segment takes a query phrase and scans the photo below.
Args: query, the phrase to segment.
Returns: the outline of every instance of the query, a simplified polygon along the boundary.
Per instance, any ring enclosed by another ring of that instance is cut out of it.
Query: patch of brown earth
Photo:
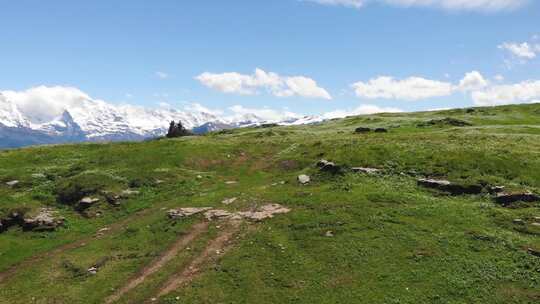
[[[142,270],[128,281],[124,286],[119,289],[112,295],[106,299],[105,303],[109,304],[117,301],[125,294],[135,288],[142,283],[143,283],[146,278],[158,271],[174,258],[182,250],[186,247],[201,234],[208,230],[208,222],[202,222],[194,225],[189,233],[181,237],[167,250],[163,254],[150,264],[142,269]]]
[[[194,259],[178,274],[171,277],[158,291],[156,296],[159,297],[164,296],[190,282],[200,273],[204,265],[211,261],[217,261],[223,253],[224,254],[230,247],[232,238],[239,230],[241,221],[230,221],[230,225],[220,232],[217,237],[210,241],[202,253]]]

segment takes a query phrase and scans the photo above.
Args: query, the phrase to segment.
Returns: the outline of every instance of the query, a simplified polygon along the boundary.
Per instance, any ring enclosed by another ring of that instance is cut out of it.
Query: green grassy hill
[[[235,129],[197,137],[130,143],[59,145],[0,151],[0,220],[16,213],[28,216],[46,207],[65,219],[65,224],[54,231],[28,231],[15,223],[0,234],[0,303],[140,303],[540,303],[540,228],[540,202],[498,205],[489,192],[490,186],[506,186],[505,191],[540,193],[540,104],[401,114],[383,114],[345,118],[307,126]],[[258,223],[243,220],[236,225],[227,220],[213,221],[196,233],[195,227],[206,221],[202,215],[174,220],[167,217],[168,209],[184,207],[211,207],[234,211],[250,210],[269,203],[279,203],[292,211]],[[470,195],[453,195],[417,185],[417,178],[447,179],[459,185],[481,185],[484,191]],[[321,172],[315,164],[323,158],[342,166],[343,175]],[[354,134],[356,127],[387,128],[387,133]],[[78,201],[85,196],[101,199],[84,211]],[[368,167],[382,170],[376,174],[354,173],[351,167]],[[179,287],[160,297],[160,291],[176,277]],[[113,300],[112,296],[144,274],[145,278]],[[311,176],[311,183],[301,186],[296,179],[301,173]],[[157,261],[163,262],[155,272],[148,268]],[[5,184],[14,179],[20,182],[12,187]],[[238,198],[226,206],[223,199]],[[87,271],[96,266],[95,274]]]

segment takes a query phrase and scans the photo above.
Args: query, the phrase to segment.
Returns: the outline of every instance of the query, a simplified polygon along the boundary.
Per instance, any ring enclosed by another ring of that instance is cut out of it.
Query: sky
[[[43,91],[75,88],[94,98],[114,104],[132,104],[151,108],[164,107],[180,108],[196,103],[208,108],[245,111],[262,109],[307,114],[346,112],[357,114],[384,111],[411,111],[517,103],[540,102],[540,1],[530,0],[235,0],[222,1],[132,0],[126,1],[19,0],[0,2],[0,91],[35,95]],[[36,103],[47,103],[45,92],[43,98],[31,99]]]

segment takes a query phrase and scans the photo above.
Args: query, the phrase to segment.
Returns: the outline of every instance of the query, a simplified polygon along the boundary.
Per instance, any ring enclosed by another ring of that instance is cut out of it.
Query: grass
[[[540,214],[540,206],[536,204],[515,208],[504,208],[494,203],[489,194],[453,196],[416,186],[416,177],[445,178],[455,182],[503,185],[512,190],[540,192],[540,104],[402,114],[385,114],[351,117],[308,126],[239,129],[196,137],[138,143],[84,144],[37,147],[0,152],[0,217],[17,208],[37,209],[46,206],[58,210],[66,219],[66,226],[54,232],[25,232],[14,226],[0,235],[0,272],[64,244],[87,238],[87,245],[17,267],[12,277],[0,283],[0,303],[100,303],[189,229],[200,217],[171,222],[165,215],[168,208],[207,206],[241,210],[271,202],[287,206],[294,211],[264,222],[245,226],[230,251],[215,263],[209,263],[193,282],[156,302],[165,303],[537,303],[540,299],[540,259],[527,252],[527,248],[540,249],[540,229],[532,224]],[[217,232],[213,225],[211,230],[195,242],[190,252],[183,252],[168,265],[123,298],[119,303],[140,303],[148,300],[169,276],[180,271]],[[83,214],[72,205],[81,193],[100,196],[103,190],[118,193],[128,188],[139,190],[139,194],[122,200],[118,207],[101,202]],[[385,169],[380,175],[346,173],[340,177],[319,173],[314,164],[323,157],[346,167],[362,166]],[[389,128],[389,133],[352,134],[358,126]],[[126,223],[102,238],[91,237],[100,229],[120,222]],[[441,123],[446,117],[468,122],[472,126],[458,127]],[[299,174],[310,174],[313,182],[306,186],[297,185],[296,178]],[[104,263],[96,275],[89,275],[85,270],[99,262]],[[221,200],[233,197],[239,198],[233,205],[223,206]],[[9,188],[3,183],[16,179],[22,182],[15,188]],[[419,127],[432,119],[439,123]],[[525,220],[525,224],[514,223],[517,218]],[[37,172],[45,177],[33,177]]]

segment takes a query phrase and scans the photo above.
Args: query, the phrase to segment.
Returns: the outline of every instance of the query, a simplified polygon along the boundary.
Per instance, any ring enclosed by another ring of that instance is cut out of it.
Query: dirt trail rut
[[[231,240],[239,230],[240,225],[240,221],[231,221],[228,227],[224,228],[218,235],[217,237],[210,241],[202,253],[194,259],[183,269],[181,273],[172,276],[158,291],[156,296],[159,297],[163,296],[181,287],[185,284],[193,280],[196,275],[201,271],[202,266],[210,260],[216,260],[228,249]]]
[[[46,252],[39,253],[11,266],[0,273],[0,284],[8,281],[10,277],[17,273],[18,270],[24,269],[47,258],[60,254],[64,252],[82,247],[86,245],[90,242],[106,235],[114,233],[123,228],[124,226],[140,217],[146,215],[154,209],[145,209],[134,214],[122,220],[111,225],[105,230],[84,238],[78,240],[74,242],[65,244]]]
[[[167,250],[163,254],[150,264],[143,269],[136,275],[127,282],[124,286],[119,289],[112,295],[105,300],[105,303],[109,304],[118,301],[122,296],[142,283],[149,276],[158,271],[176,256],[182,250],[186,247],[201,234],[208,230],[209,222],[202,222],[194,225],[188,234],[182,236]]]

